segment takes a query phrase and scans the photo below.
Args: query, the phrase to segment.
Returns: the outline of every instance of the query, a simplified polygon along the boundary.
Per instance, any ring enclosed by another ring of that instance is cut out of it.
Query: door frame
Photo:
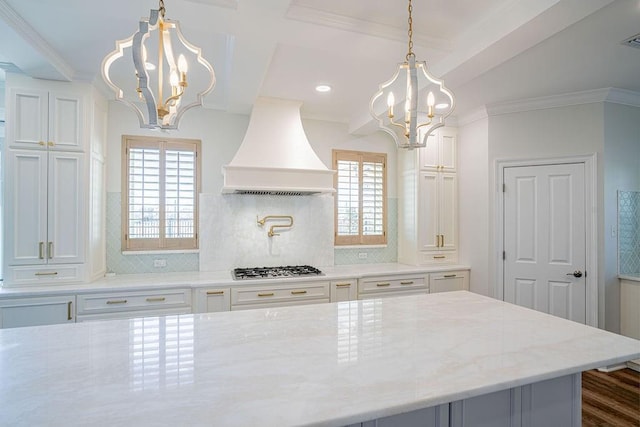
[[[598,328],[598,218],[597,195],[598,188],[597,181],[597,153],[589,155],[563,157],[543,158],[505,159],[496,160],[495,174],[494,178],[496,195],[495,202],[495,227],[494,231],[495,263],[495,275],[496,279],[494,291],[494,295],[497,299],[504,300],[504,272],[502,256],[504,249],[504,194],[502,190],[505,168],[512,167],[555,165],[574,163],[580,163],[584,165],[585,179],[585,203],[586,213],[585,217],[586,273],[586,324]]]

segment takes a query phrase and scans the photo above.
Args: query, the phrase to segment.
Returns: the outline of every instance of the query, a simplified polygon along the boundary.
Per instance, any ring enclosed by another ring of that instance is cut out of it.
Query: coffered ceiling
[[[407,1],[398,0],[164,0],[168,18],[178,20],[187,39],[203,49],[203,54],[216,69],[217,86],[205,101],[206,107],[247,114],[257,96],[269,96],[303,101],[303,116],[348,123],[352,131],[366,129],[371,123],[367,104],[380,83],[392,76],[397,62],[403,62],[407,49]],[[457,115],[465,115],[483,104],[604,87],[615,87],[640,92],[640,50],[621,45],[622,41],[640,32],[640,0],[413,0],[414,49],[417,59],[426,61],[435,75],[442,77],[457,97]],[[103,57],[113,49],[115,40],[129,37],[137,27],[139,19],[158,7],[157,1],[112,0],[106,3],[80,0],[0,0],[0,67],[18,69],[32,77],[101,82],[100,65]],[[330,84],[334,90],[323,94],[315,92],[314,87],[320,83]]]

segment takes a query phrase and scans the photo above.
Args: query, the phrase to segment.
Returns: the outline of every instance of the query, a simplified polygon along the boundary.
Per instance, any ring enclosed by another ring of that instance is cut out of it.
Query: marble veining
[[[143,425],[248,426],[343,425],[430,406],[640,357],[639,341],[467,292],[451,292],[437,294],[296,307],[271,308],[246,311],[93,322],[0,330],[0,425]]]

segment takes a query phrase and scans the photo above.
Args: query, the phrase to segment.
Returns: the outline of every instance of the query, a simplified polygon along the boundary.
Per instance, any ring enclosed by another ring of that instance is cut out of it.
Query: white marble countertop
[[[22,426],[47,425],[84,426],[119,425],[259,426],[342,425],[392,415],[617,363],[640,357],[639,341],[471,293],[462,291],[436,294],[232,312],[68,324],[0,330],[0,425]]]
[[[53,284],[40,286],[0,287],[0,299],[42,295],[50,295],[74,293],[78,294],[103,291],[114,291],[143,290],[150,287],[159,288],[220,286],[232,287],[275,283],[279,280],[304,282],[313,281],[339,280],[349,278],[359,278],[378,275],[417,274],[458,270],[469,270],[469,266],[459,265],[425,266],[416,266],[394,263],[383,263],[379,264],[365,264],[318,267],[324,274],[320,276],[298,277],[279,279],[233,280],[231,271],[152,273],[115,275],[110,277],[105,277],[90,283],[66,284],[61,285]]]

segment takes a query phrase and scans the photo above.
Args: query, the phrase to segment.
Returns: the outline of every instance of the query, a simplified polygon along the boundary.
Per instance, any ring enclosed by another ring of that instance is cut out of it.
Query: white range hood
[[[263,97],[257,99],[253,107],[247,132],[241,145],[231,162],[223,168],[224,181],[222,193],[253,194],[304,195],[310,194],[335,192],[333,185],[333,178],[335,171],[328,169],[312,149],[305,134],[300,117],[301,102]]]

